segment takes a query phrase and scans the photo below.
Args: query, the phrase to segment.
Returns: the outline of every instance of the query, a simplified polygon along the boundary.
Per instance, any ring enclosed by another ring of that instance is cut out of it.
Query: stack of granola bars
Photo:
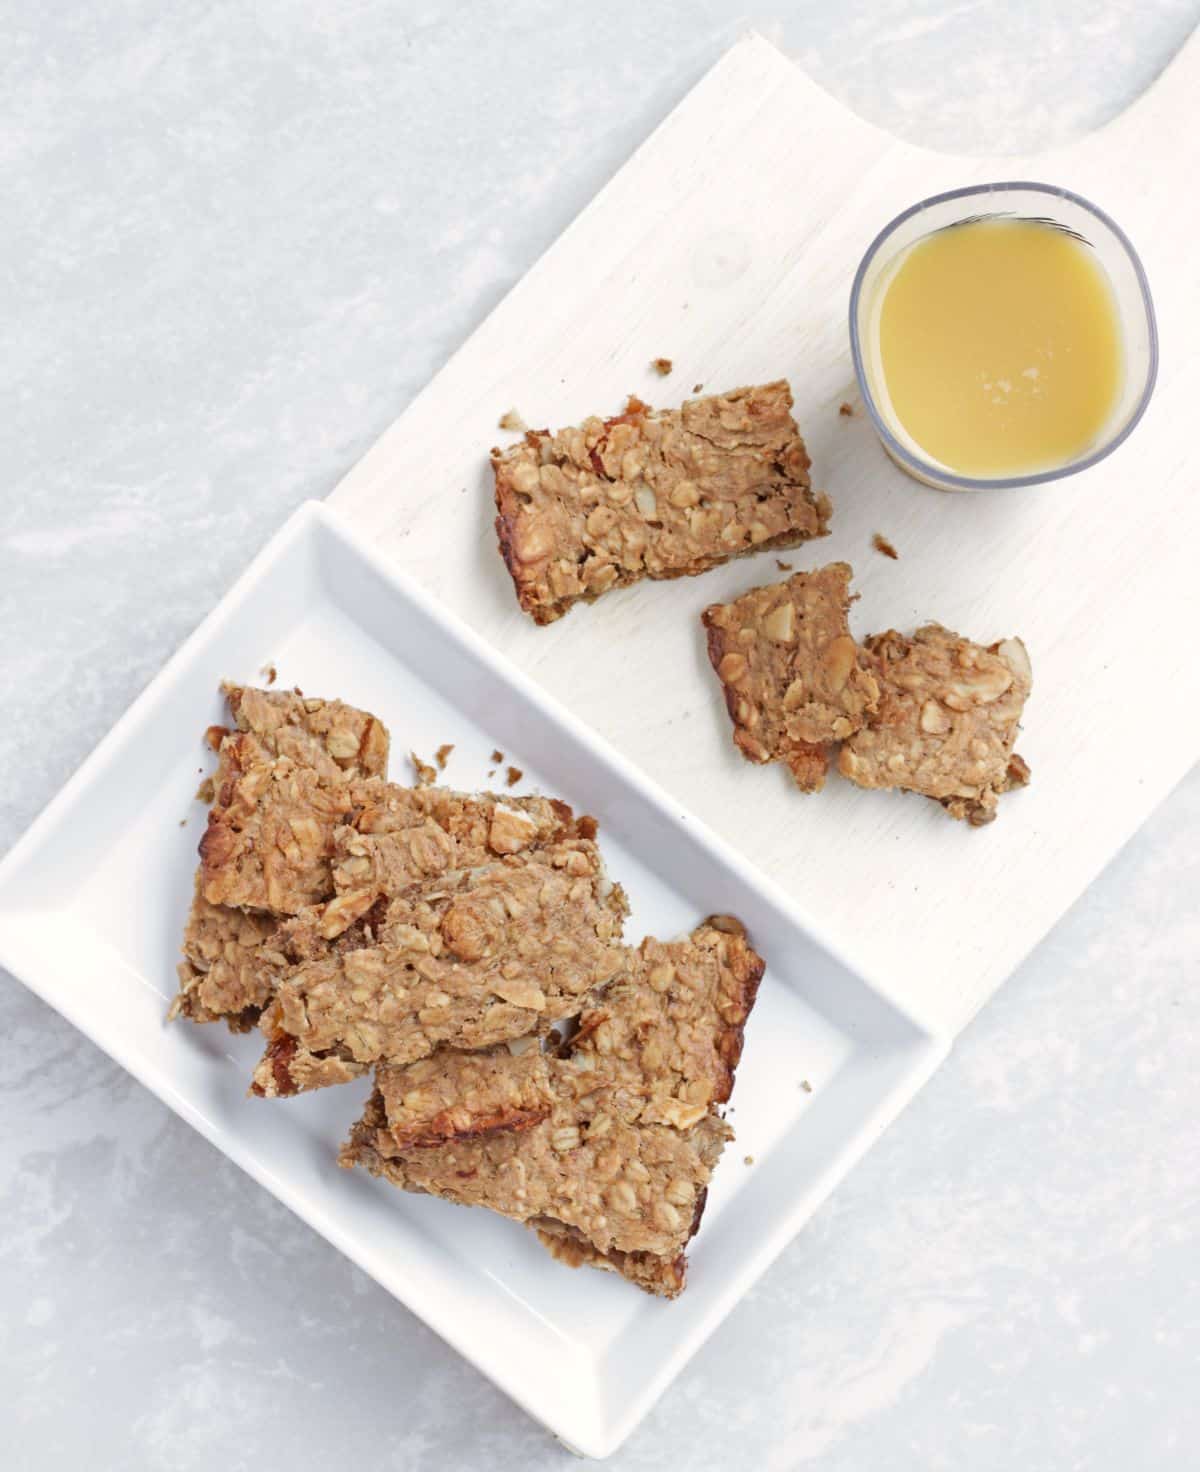
[[[232,686],[225,688],[234,725],[209,731],[219,759],[172,1015],[262,1032],[265,1048],[250,1090],[270,1099],[337,1084],[374,1070],[376,1087],[339,1158],[411,1190],[485,1207],[530,1225],[555,1257],[616,1271],[649,1291],[674,1297],[684,1286],[687,1243],[698,1226],[710,1175],[731,1132],[717,1108],[728,1099],[763,965],[736,921],[716,916],[683,940],[624,945],[625,893],[605,875],[594,822],[553,799],[404,787],[386,781],[389,736],[377,718],[336,701]]]

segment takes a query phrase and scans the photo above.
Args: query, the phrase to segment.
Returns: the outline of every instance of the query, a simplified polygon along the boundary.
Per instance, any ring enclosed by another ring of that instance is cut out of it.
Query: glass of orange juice
[[[886,450],[905,471],[937,489],[968,490],[1034,485],[1083,470],[1113,451],[1131,433],[1148,404],[1157,372],[1157,336],[1152,300],[1143,268],[1129,239],[1103,211],[1068,190],[1043,184],[1015,182],[970,187],[935,196],[898,215],[873,241],[857,271],[851,295],[850,326],[854,366],[865,403]]]

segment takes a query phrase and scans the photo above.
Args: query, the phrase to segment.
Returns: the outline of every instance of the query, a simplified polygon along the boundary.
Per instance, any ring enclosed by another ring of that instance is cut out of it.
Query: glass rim
[[[1144,415],[1156,385],[1159,357],[1157,324],[1150,287],[1142,262],[1130,239],[1112,217],[1088,199],[1064,187],[1036,182],[1016,180],[965,186],[936,194],[913,204],[889,221],[874,237],[863,256],[853,279],[849,310],[850,341],[854,371],[867,411],[888,453],[920,480],[932,481],[935,486],[958,490],[1010,489],[1031,486],[1070,476],[1093,466],[1111,454],[1127,439]],[[921,212],[939,204],[978,195],[1026,190],[1073,202],[1106,226],[1125,251],[1135,274],[1145,313],[1149,359],[1146,380],[1137,404],[1119,433],[1089,454],[1059,467],[1021,476],[977,477],[959,475],[911,451],[891,430],[878,409],[868,379],[858,321],[858,309],[865,276],[881,247],[902,224]]]

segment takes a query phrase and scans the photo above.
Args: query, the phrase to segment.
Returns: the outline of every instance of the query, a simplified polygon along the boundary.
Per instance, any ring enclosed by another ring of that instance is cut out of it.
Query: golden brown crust
[[[465,1140],[502,1132],[527,1130],[550,1116],[553,1098],[547,1061],[534,1038],[525,1038],[522,1051],[514,1053],[506,1047],[491,1052],[467,1053],[442,1050],[406,1068],[380,1068],[377,1082],[383,1103],[390,1146],[399,1151],[443,1145],[454,1139]]]
[[[791,416],[791,394],[786,382],[687,401],[679,411],[654,411],[632,397],[622,414],[606,420],[595,418],[555,434],[533,430],[508,451],[492,451],[499,546],[522,608],[541,624],[553,622],[578,601],[592,601],[608,590],[648,577],[659,579],[696,575],[747,552],[789,546],[828,532],[829,499],[811,490],[808,455]]]

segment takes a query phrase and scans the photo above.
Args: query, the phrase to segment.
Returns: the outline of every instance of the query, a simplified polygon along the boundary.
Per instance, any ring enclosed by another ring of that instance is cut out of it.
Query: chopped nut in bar
[[[879,686],[869,662],[850,635],[847,618],[851,567],[839,561],[810,573],[797,573],[783,582],[755,588],[729,604],[712,605],[703,612],[710,660],[722,684],[737,747],[752,762],[784,761],[802,790],[812,792],[822,788],[828,765],[828,746],[849,737],[865,723],[878,704]]]
[[[986,648],[933,623],[918,630],[911,638],[889,630],[865,641],[883,692],[879,710],[869,726],[855,733],[841,749],[838,771],[863,788],[902,788],[936,799],[953,816],[979,827],[995,819],[1000,794],[1029,782],[1029,769],[1013,749],[1024,705],[1032,687],[1032,671],[1027,651],[1020,639],[1010,638]]]
[[[606,421],[596,418],[554,434],[530,431],[519,445],[492,453],[500,548],[513,579],[521,607],[540,624],[552,623],[578,601],[591,601],[612,588],[640,580],[696,575],[749,551],[790,546],[827,532],[831,511],[828,498],[811,490],[808,456],[791,414],[792,396],[786,381],[685,402],[681,410],[655,411],[632,397],[623,413]]]
[[[438,888],[394,897],[378,932],[378,943],[303,965],[282,979],[260,1023],[269,1045],[254,1078],[254,1092],[270,1096],[299,1092],[356,1077],[378,1062],[411,1063],[444,1045],[476,1050],[544,1030],[627,964],[620,937],[627,908],[623,892],[607,879],[595,843],[576,838],[472,870]]]
[[[633,971],[607,988],[601,1003],[583,1018],[564,1058],[495,1055],[502,1081],[482,1090],[475,1113],[488,1116],[514,1086],[540,1091],[544,1074],[553,1101],[547,1118],[519,1130],[459,1131],[443,1144],[415,1147],[409,1093],[410,1069],[380,1068],[377,1090],[339,1159],[344,1166],[360,1165],[402,1187],[493,1210],[531,1224],[556,1257],[616,1270],[649,1291],[674,1296],[682,1289],[686,1266],[683,1250],[698,1224],[709,1179],[731,1131],[715,1109],[728,1095],[764,964],[740,932],[704,925],[687,942],[644,942]]]

